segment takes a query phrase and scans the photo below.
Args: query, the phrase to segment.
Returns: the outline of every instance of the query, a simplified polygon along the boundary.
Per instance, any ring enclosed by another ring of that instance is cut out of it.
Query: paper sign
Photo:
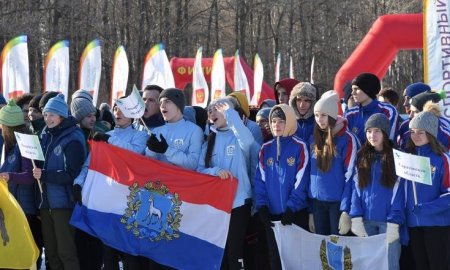
[[[428,157],[424,157],[402,152],[395,149],[393,149],[394,158],[395,164],[395,168],[397,176],[401,177],[408,180],[428,185],[432,185],[430,160]]]
[[[121,99],[116,100],[115,102],[125,117],[130,118],[138,118],[142,117],[145,111],[145,104],[137,89],[135,85],[134,84],[132,92],[128,97]]]
[[[14,132],[17,142],[19,146],[20,152],[23,157],[33,160],[39,160],[43,161],[45,160],[40,143],[39,139],[37,135],[25,134]]]

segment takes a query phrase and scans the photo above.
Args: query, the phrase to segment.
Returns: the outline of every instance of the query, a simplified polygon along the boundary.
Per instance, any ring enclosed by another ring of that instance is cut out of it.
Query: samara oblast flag
[[[102,240],[105,244],[129,254],[145,256],[163,264],[180,269],[220,269],[229,225],[232,204],[237,184],[235,180],[225,180],[187,170],[144,157],[114,146],[100,142],[91,142],[91,161],[88,174],[82,191],[83,206],[76,206],[71,220],[71,224]]]

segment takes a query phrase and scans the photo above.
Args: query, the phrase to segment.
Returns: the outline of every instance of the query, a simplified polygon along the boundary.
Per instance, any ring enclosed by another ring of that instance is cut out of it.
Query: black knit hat
[[[359,75],[352,81],[352,85],[356,85],[372,99],[375,99],[381,88],[381,86],[379,78],[375,75],[371,73],[363,73]]]
[[[41,112],[45,106],[50,99],[57,96],[58,94],[58,92],[52,91],[48,91],[50,92],[45,92],[39,102],[39,108]]]
[[[424,106],[428,101],[432,101],[434,103],[438,103],[441,99],[441,97],[439,93],[428,91],[429,92],[425,92],[418,94],[411,99],[410,104],[416,108],[418,109],[416,110],[423,111]]]
[[[178,108],[179,108],[182,114],[184,111],[185,103],[185,96],[182,90],[181,90],[174,88],[169,88],[162,91],[159,96],[159,101],[164,97],[170,100],[174,103],[175,103]]]
[[[37,95],[31,99],[30,104],[29,102],[29,107],[32,108],[33,108],[41,112],[41,108],[39,106],[40,101],[43,95],[44,94],[39,94]]]

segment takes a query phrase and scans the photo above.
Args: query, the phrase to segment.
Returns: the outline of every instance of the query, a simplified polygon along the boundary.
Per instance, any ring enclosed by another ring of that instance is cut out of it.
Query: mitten
[[[399,225],[397,224],[388,222],[387,224],[386,235],[386,239],[388,243],[392,243],[397,240],[399,239]]]
[[[107,143],[108,143],[108,139],[110,138],[110,135],[104,133],[96,132],[95,132],[93,136],[93,140],[96,141],[103,141]]]
[[[167,151],[168,145],[165,139],[161,133],[160,138],[160,140],[159,141],[153,133],[148,139],[146,144],[147,144],[148,149],[154,152],[163,154],[164,153]]]
[[[339,234],[344,235],[348,233],[351,227],[351,217],[349,216],[347,212],[342,212],[339,221],[339,225],[338,230],[339,228]]]
[[[358,217],[356,218],[352,218],[351,221],[351,230],[356,236],[363,237],[367,237],[368,235],[366,231],[364,226],[362,217]]]
[[[264,206],[259,209],[258,214],[260,218],[261,221],[265,227],[273,227],[274,225],[271,221],[269,211],[267,206]]]
[[[73,193],[74,201],[80,205],[82,205],[82,198],[81,191],[82,189],[80,185],[76,184],[73,187]]]

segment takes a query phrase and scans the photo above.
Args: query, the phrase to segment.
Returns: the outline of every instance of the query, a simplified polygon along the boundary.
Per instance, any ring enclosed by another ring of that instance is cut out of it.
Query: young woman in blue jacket
[[[322,235],[339,234],[346,234],[350,229],[351,221],[349,216],[352,185],[352,178],[356,162],[357,142],[357,138],[350,133],[347,129],[347,122],[345,118],[338,116],[338,103],[339,99],[335,91],[331,90],[324,93],[314,106],[314,114],[316,123],[313,136],[311,143],[311,161],[310,184],[308,190],[309,196],[312,200],[313,217],[315,232]]]
[[[413,253],[416,269],[442,269],[447,270],[450,264],[449,252],[450,246],[450,156],[443,146],[438,142],[437,137],[439,125],[439,120],[433,112],[426,111],[418,113],[410,122],[409,126],[411,133],[411,137],[407,144],[406,151],[413,154],[430,158],[432,185],[427,185],[415,182],[407,181],[406,186],[406,222],[409,229],[410,245]]]
[[[399,226],[404,223],[404,184],[402,180],[396,176],[395,172],[392,141],[388,139],[390,128],[389,120],[384,114],[376,113],[369,117],[365,125],[365,131],[367,139],[365,143],[358,152],[357,173],[354,178],[355,183],[352,195],[352,202],[350,212],[352,219],[351,229],[354,234],[360,237],[372,236],[377,234],[386,233],[386,240],[389,245],[389,252],[388,259],[389,269],[399,269],[399,262],[401,247],[399,236]]]

